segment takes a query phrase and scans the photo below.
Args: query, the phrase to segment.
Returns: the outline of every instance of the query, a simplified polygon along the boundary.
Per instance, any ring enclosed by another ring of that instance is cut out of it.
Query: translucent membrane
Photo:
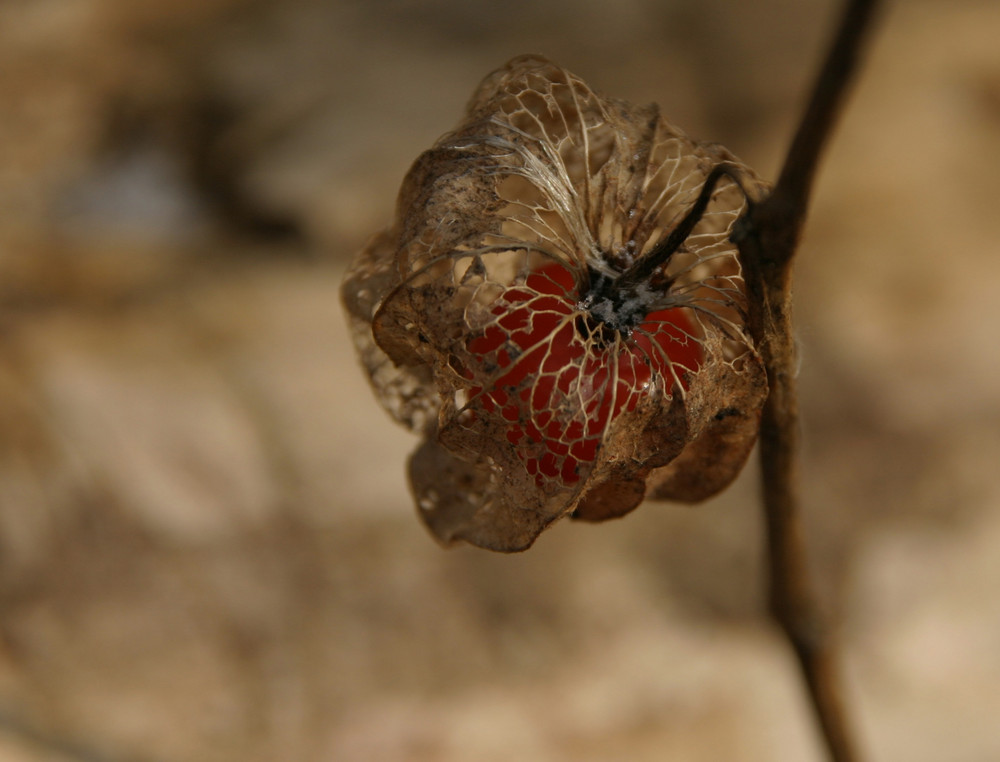
[[[702,361],[702,347],[692,338],[694,329],[685,309],[679,308],[651,312],[628,336],[602,328],[593,317],[578,309],[579,294],[571,272],[557,264],[549,264],[528,275],[523,287],[508,289],[494,312],[498,320],[467,344],[469,351],[480,360],[479,375],[488,367],[495,367],[493,385],[473,388],[470,393],[489,414],[498,411],[509,423],[505,438],[517,448],[521,460],[540,486],[547,479],[559,479],[570,485],[581,479],[581,465],[594,462],[609,422],[624,411],[633,411],[657,372],[661,378],[676,378],[684,390],[687,386],[685,371],[696,372]]]

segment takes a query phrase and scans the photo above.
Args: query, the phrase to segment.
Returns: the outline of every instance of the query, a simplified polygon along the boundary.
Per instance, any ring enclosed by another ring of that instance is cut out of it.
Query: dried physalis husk
[[[540,57],[519,57],[486,78],[472,98],[462,123],[417,160],[401,186],[395,224],[369,242],[344,280],[343,296],[360,356],[380,401],[394,418],[424,437],[409,463],[410,480],[421,518],[442,542],[460,540],[498,551],[523,551],[552,522],[565,515],[596,521],[624,515],[646,498],[698,501],[720,491],[736,477],[755,441],[766,378],[745,324],[746,292],[731,232],[746,203],[742,186],[759,181],[720,146],[696,143],[661,118],[655,106],[639,107],[599,96],[573,74]],[[704,212],[694,217],[691,210],[705,188]],[[705,183],[720,164],[731,170]]]

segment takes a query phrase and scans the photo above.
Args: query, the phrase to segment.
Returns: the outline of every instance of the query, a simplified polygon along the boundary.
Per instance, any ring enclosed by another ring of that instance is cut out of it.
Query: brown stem
[[[773,200],[788,216],[788,222],[794,221],[794,235],[798,235],[803,224],[810,197],[810,193],[821,153],[827,144],[846,97],[848,88],[859,67],[859,58],[870,30],[873,17],[881,0],[847,0],[838,30],[816,80],[805,112],[800,122],[772,195]],[[784,252],[790,260],[794,254],[795,243]]]
[[[615,281],[615,288],[626,290],[647,281],[656,269],[664,264],[686,240],[703,216],[710,202],[718,181],[727,176],[742,188],[747,184],[742,170],[736,165],[723,162],[713,168],[706,178],[694,203],[679,223],[674,227],[669,236],[636,262]]]
[[[797,364],[791,314],[791,266],[798,243],[820,154],[827,144],[848,87],[858,67],[859,54],[879,0],[848,0],[836,37],[815,84],[809,102],[773,191],[759,203],[750,206],[736,234],[749,295],[749,326],[766,367],[770,392],[762,413],[760,451],[770,579],[769,607],[797,656],[815,714],[832,762],[856,762],[859,758],[842,702],[837,644],[821,612],[811,582],[802,527],[798,479],[798,444],[799,422],[796,383]]]

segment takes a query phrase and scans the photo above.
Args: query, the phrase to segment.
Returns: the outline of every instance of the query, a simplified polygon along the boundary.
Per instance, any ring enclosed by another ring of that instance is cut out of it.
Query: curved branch
[[[856,762],[859,758],[843,705],[837,644],[821,611],[811,582],[802,527],[798,477],[799,418],[796,383],[797,364],[791,314],[791,267],[805,218],[818,162],[831,134],[858,67],[863,46],[879,0],[848,0],[835,39],[821,70],[773,191],[761,203],[750,206],[735,232],[749,297],[748,325],[766,367],[770,393],[763,409],[759,442],[768,554],[770,611],[795,652],[832,762]]]
[[[822,152],[828,143],[860,64],[860,58],[881,0],[847,0],[838,29],[813,86],[807,106],[800,120],[777,181],[771,193],[754,215],[758,226],[768,228],[769,246],[764,256],[779,266],[788,266],[794,256],[806,215],[816,172]]]

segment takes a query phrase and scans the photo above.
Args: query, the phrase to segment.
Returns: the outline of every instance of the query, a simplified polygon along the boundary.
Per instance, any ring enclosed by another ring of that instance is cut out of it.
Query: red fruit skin
[[[568,486],[580,482],[582,472],[596,460],[606,427],[622,412],[634,410],[656,372],[666,379],[677,377],[686,390],[685,371],[695,372],[704,358],[689,317],[682,307],[652,312],[628,335],[617,341],[591,341],[579,333],[584,314],[578,306],[579,296],[572,272],[559,264],[549,264],[529,274],[523,287],[509,287],[493,311],[499,319],[467,344],[470,351],[482,361],[479,371],[492,370],[492,384],[470,389],[470,399],[477,399],[486,413],[498,412],[510,424],[505,435],[538,485],[554,480]]]

